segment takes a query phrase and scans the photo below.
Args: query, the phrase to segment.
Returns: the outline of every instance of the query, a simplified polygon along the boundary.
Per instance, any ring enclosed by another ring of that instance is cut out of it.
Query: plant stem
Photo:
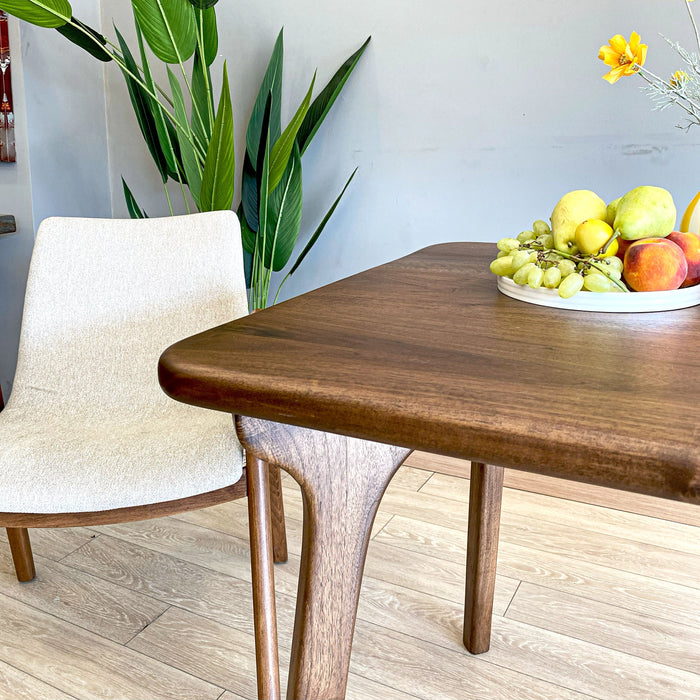
[[[175,214],[173,210],[172,205],[167,187],[167,183],[163,181],[163,186],[171,217]]]
[[[698,48],[699,54],[700,56],[700,36],[690,5],[689,0],[686,0],[686,6],[694,31],[696,40],[696,44]]]

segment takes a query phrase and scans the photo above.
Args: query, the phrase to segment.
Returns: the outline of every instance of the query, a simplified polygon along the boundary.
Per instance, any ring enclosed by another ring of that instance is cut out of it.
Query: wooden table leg
[[[467,548],[466,583],[463,640],[465,646],[472,654],[478,654],[488,651],[490,645],[491,623],[496,570],[504,469],[500,467],[473,462],[471,468]]]
[[[273,558],[273,538],[270,507],[270,490],[268,464],[246,452],[246,466],[253,593],[253,601],[258,699],[264,700],[280,700],[279,668]]]
[[[237,423],[239,437],[245,449],[261,459],[280,466],[290,473],[300,485],[304,504],[303,540],[296,614],[287,695],[288,699],[338,700],[344,698],[358,601],[365,558],[373,521],[382,496],[391,478],[411,450],[312,430],[238,416]]]

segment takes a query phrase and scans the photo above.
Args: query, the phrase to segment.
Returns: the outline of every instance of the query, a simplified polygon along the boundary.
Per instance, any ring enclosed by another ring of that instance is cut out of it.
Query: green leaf
[[[148,216],[138,205],[135,198],[126,183],[122,176],[122,179],[123,190],[127,208],[132,219],[144,218],[148,218]]]
[[[233,135],[234,131],[233,116],[226,63],[224,63],[222,88],[211,140],[207,151],[202,179],[201,196],[201,210],[206,211],[230,209],[232,204],[234,191],[235,160]]]
[[[166,159],[161,147],[157,130],[151,108],[151,98],[139,84],[124,71],[122,71],[126,82],[131,102],[142,134],[149,150],[163,181],[166,182],[168,177]],[[118,39],[126,67],[135,75],[138,75],[138,69],[128,46],[120,33],[115,26],[115,32]]]
[[[256,232],[252,230],[249,226],[244,213],[239,206],[238,215],[241,227],[242,239],[242,243],[244,250],[250,254],[254,253],[255,247]]]
[[[182,162],[191,196],[199,209],[200,203],[200,193],[202,186],[202,175],[195,151],[190,139],[192,137],[188,122],[181,86],[172,71],[168,67],[167,71],[174,105],[174,115],[177,123],[176,127],[177,139],[180,149]]]
[[[72,8],[67,0],[0,0],[0,10],[4,10],[9,14],[35,25],[46,28],[55,28],[63,25],[70,21],[72,14]]]
[[[250,227],[254,232],[258,230],[259,226],[258,219],[258,186],[256,174],[254,167],[251,162],[249,154],[246,149],[243,169],[242,182],[242,200],[241,204],[247,221]]]
[[[175,152],[174,145],[176,138],[173,131],[168,129],[162,107],[158,101],[147,95],[160,146],[163,153],[166,165],[166,175],[177,179],[179,168],[178,158]],[[156,93],[155,83],[151,72],[141,30],[136,21],[135,26],[142,64],[144,82],[154,95]]]
[[[299,131],[297,137],[303,155],[310,142],[328,113],[370,41],[370,36],[362,46],[344,62],[325,87],[313,102]]]
[[[132,0],[135,16],[147,42],[157,57],[165,63],[178,63],[186,60],[193,55],[196,43],[196,33],[194,7],[189,3],[182,0]]]
[[[194,6],[195,8],[200,9],[207,9],[213,7],[219,0],[189,0],[190,4]]]
[[[357,171],[357,167],[351,175],[344,187],[312,236],[290,270],[289,275],[294,273],[309,252],[320,236],[336,208]]]
[[[195,13],[199,32],[199,26],[201,22],[201,32],[203,36],[203,49],[206,63],[209,67],[216,58],[218,50],[218,33],[215,9],[211,8]]]
[[[191,90],[191,95],[193,106],[191,123],[192,129],[200,143],[208,144],[211,138],[213,125],[211,117],[214,113],[211,86],[211,78],[209,67],[202,61],[199,48],[196,48],[192,67]],[[197,112],[201,115],[202,119],[196,117]]]
[[[261,137],[262,122],[268,95],[272,92],[272,110],[270,118],[270,136],[273,143],[278,139],[281,133],[281,98],[283,55],[283,29],[278,36],[264,77],[260,87],[247,129],[246,140],[246,146],[252,163],[258,163],[258,149]]]
[[[289,164],[279,185],[269,196],[268,209],[268,223],[269,231],[264,258],[266,267],[278,271],[284,268],[291,256],[298,238],[302,214],[303,196],[301,155],[297,144],[294,144],[293,152],[289,160]]]
[[[270,191],[272,192],[278,185],[287,167],[295,141],[297,133],[308,111],[315,81],[316,75],[315,73],[309,88],[302,102],[294,116],[279,138],[275,143],[272,150],[270,169]]]
[[[258,174],[258,227],[255,246],[258,256],[264,259],[263,254],[267,247],[267,230],[269,187],[270,121],[273,99],[272,92],[269,92],[266,100],[261,127],[261,138],[258,147],[258,160],[256,169]],[[257,286],[262,282],[258,279]]]
[[[108,50],[102,47],[106,46],[107,41],[105,37],[76,18],[72,17],[70,23],[65,24],[56,28],[56,30],[69,40],[86,51],[94,57],[103,62],[108,62],[112,60],[112,55]]]

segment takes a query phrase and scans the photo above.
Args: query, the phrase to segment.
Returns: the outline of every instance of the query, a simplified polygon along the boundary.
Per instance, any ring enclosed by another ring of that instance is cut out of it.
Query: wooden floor
[[[524,699],[697,700],[700,690],[700,508],[643,499],[630,501],[616,493],[509,475],[502,520],[492,650],[474,658],[461,645],[461,632],[468,481],[454,476],[456,462],[414,454],[396,476],[383,501],[370,546],[356,630],[348,697],[360,700]],[[67,698],[129,700],[232,700],[255,697],[254,665],[245,500],[186,515],[118,526],[32,532],[39,579],[26,585],[15,581],[6,542],[0,542],[0,700],[63,700]],[[283,659],[288,656],[300,549],[301,503],[295,483],[284,479],[291,561],[276,568]],[[605,503],[609,508],[528,492],[533,483],[538,490]],[[629,506],[657,517],[624,512]]]

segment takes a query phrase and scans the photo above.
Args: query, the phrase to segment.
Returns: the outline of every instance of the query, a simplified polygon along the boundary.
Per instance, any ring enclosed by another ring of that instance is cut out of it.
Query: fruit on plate
[[[685,280],[680,287],[687,287],[697,285],[700,281],[700,235],[693,232],[681,232],[675,231],[668,235],[667,239],[677,244],[682,250],[685,256],[688,268]]]
[[[686,209],[682,218],[679,228],[680,232],[688,232],[688,231],[697,233],[700,232],[700,190],[694,197]]]
[[[629,287],[638,292],[675,290],[679,288],[686,278],[688,266],[683,250],[674,242],[666,238],[645,238],[632,243],[627,250],[625,255],[623,276]]]
[[[617,207],[613,228],[624,240],[637,240],[647,238],[664,238],[674,230],[676,217],[676,210],[671,194],[663,188],[651,186],[641,186],[633,189],[623,196]]]
[[[497,242],[498,254],[489,267],[494,274],[511,279],[515,284],[528,286],[534,289],[544,288],[557,291],[562,298],[569,298],[583,289],[593,292],[630,292],[621,280],[623,268],[623,261],[614,255],[606,257],[583,254],[573,245],[574,253],[555,250],[553,246],[553,237],[545,223],[539,219],[533,225],[533,230],[521,232],[516,238],[504,237]],[[610,237],[611,231],[608,225],[605,240]],[[596,220],[600,224],[607,226],[602,220]]]
[[[617,239],[612,240],[606,249],[605,247],[608,242],[613,236],[613,229],[609,224],[600,219],[588,219],[578,225],[575,231],[574,241],[579,251],[586,255],[601,255],[605,257],[615,255],[618,249],[618,244]],[[605,248],[605,252],[601,251]]]
[[[610,226],[613,226],[619,203],[623,197],[619,197],[611,201],[607,206],[605,220]]]
[[[587,219],[605,219],[607,207],[604,201],[596,194],[589,190],[575,190],[566,194],[558,201],[551,215],[553,242],[556,249],[563,252],[576,252],[574,248],[575,244],[574,239],[577,226]]]

